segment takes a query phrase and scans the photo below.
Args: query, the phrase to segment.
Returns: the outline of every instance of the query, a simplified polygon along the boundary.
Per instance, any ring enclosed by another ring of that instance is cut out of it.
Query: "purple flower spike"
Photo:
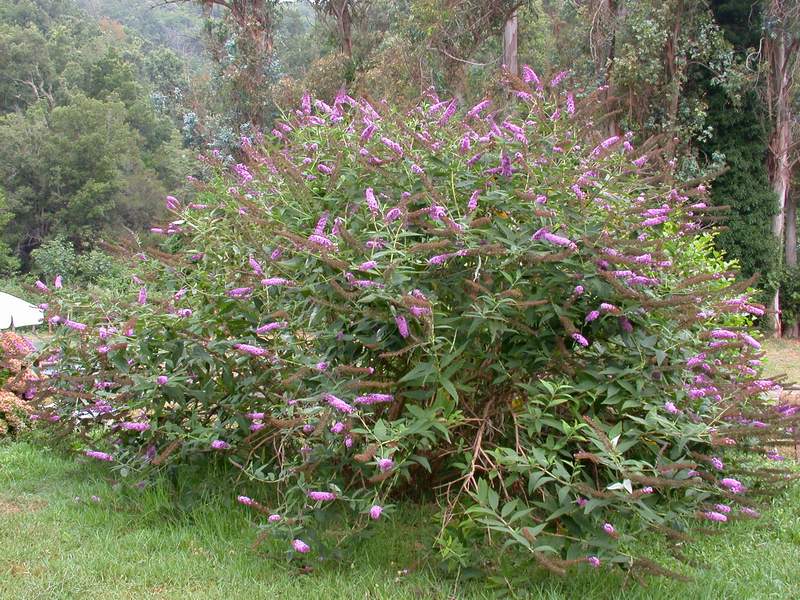
[[[480,113],[491,105],[491,100],[486,99],[480,102],[471,108],[466,114],[466,118],[470,119],[478,117]]]
[[[322,491],[309,491],[307,495],[311,499],[315,501],[332,501],[336,499],[336,495],[334,493]]]
[[[410,334],[407,320],[402,315],[396,315],[395,320],[397,327],[401,337],[405,338],[409,337]]]
[[[248,260],[249,264],[257,276],[263,275],[263,269],[261,264],[251,255]]]
[[[87,450],[85,453],[86,457],[94,458],[101,461],[112,462],[114,459],[112,455],[103,452],[91,450]]]
[[[253,356],[262,356],[267,354],[268,350],[253,345],[236,343],[238,344],[233,344],[233,348],[239,351],[239,352]]]
[[[146,431],[150,429],[150,423],[132,422],[124,422],[120,424],[120,428],[124,430],[140,432]]]
[[[288,323],[285,321],[276,322],[268,323],[257,328],[255,332],[259,335],[262,335],[266,333],[287,327]]]
[[[231,448],[230,444],[222,440],[213,440],[210,445],[212,449],[217,450],[226,450]]]
[[[374,520],[378,520],[380,517],[382,513],[383,509],[381,506],[377,505],[373,505],[370,510],[369,512],[370,518]]]
[[[65,326],[71,329],[78,331],[84,331],[87,327],[85,324],[73,321],[69,319],[65,319],[63,322]]]
[[[350,405],[334,395],[329,393],[323,395],[323,397],[328,404],[333,408],[339,411],[347,414],[351,414],[356,410]]]
[[[381,137],[381,142],[386,146],[393,152],[399,156],[402,157],[404,153],[402,148],[400,144],[386,137]]]
[[[731,478],[724,478],[719,482],[723,487],[727,488],[733,493],[739,493],[744,492],[745,488],[742,483],[735,479]]]
[[[238,288],[234,288],[228,291],[227,295],[232,298],[245,298],[249,296],[252,292],[254,288],[248,287],[242,287]]]
[[[445,125],[452,117],[455,113],[458,105],[457,100],[454,99],[450,101],[438,122],[439,125]]]
[[[377,215],[380,211],[379,206],[374,193],[373,189],[371,187],[365,189],[365,199],[368,207],[370,211],[373,215]]]
[[[579,333],[575,333],[571,334],[571,338],[575,341],[580,345],[584,347],[588,347],[589,343],[587,339]]]
[[[533,241],[544,240],[551,244],[567,248],[573,251],[577,251],[577,245],[566,237],[553,234],[546,228],[542,228],[533,234],[532,239]]]
[[[701,513],[704,518],[717,522],[725,522],[729,519],[726,515],[719,512],[713,511],[706,511]]]
[[[591,555],[593,556],[590,556],[586,557],[586,562],[593,568],[599,568],[601,564],[601,563],[600,559],[596,556]]]
[[[470,213],[474,212],[477,208],[478,204],[478,199],[480,194],[480,190],[475,190],[471,195],[467,205],[467,212]]]
[[[527,65],[522,65],[522,78],[525,83],[532,83],[538,91],[543,87],[539,77],[531,67]]]
[[[261,279],[261,284],[267,287],[275,286],[276,287],[283,286],[287,287],[295,285],[293,282],[284,278],[276,277],[271,278]]]
[[[379,403],[385,403],[394,401],[394,396],[390,394],[375,393],[372,393],[360,396],[359,396],[354,399],[354,404],[363,404],[367,405]]]

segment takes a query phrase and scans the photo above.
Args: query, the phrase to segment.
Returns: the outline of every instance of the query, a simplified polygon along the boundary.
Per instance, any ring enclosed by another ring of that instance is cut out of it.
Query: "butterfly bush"
[[[532,562],[553,571],[611,565],[654,568],[624,551],[645,528],[676,535],[693,519],[707,524],[753,515],[753,499],[787,480],[779,470],[758,474],[716,457],[729,447],[766,454],[793,429],[795,410],[768,400],[776,384],[763,378],[753,319],[764,312],[714,246],[706,187],[676,182],[670,160],[654,141],[634,150],[630,136],[596,137],[591,126],[592,97],[582,107],[556,76],[548,86],[528,68],[524,80],[508,81],[512,94],[471,107],[430,95],[409,112],[339,93],[332,105],[305,97],[300,109],[285,116],[274,136],[245,145],[246,158],[231,168],[213,156],[202,159],[211,174],[192,205],[168,198],[174,220],[152,246],[119,245],[131,259],[147,292],[99,305],[73,291],[39,286],[58,336],[46,351],[52,375],[41,390],[43,415],[61,416],[57,425],[91,433],[83,454],[143,479],[169,466],[226,458],[253,486],[237,501],[257,513],[275,546],[291,553],[325,555],[341,536],[393,516],[392,498],[437,495],[443,522],[437,541],[445,559],[468,565],[490,544],[513,549],[510,561]],[[345,518],[350,527],[324,531],[325,513]]]

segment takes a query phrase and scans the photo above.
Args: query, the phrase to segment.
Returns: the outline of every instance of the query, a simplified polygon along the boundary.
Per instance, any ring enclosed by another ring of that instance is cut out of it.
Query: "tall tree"
[[[766,81],[766,101],[771,132],[768,148],[768,168],[771,185],[778,199],[778,209],[772,220],[772,233],[777,241],[786,262],[796,262],[796,229],[795,224],[786,228],[787,214],[796,219],[796,200],[790,197],[793,141],[792,131],[795,115],[793,108],[800,45],[800,4],[793,0],[767,0],[764,17],[763,64]],[[778,285],[772,298],[773,328],[774,334],[778,337],[782,335],[780,289]],[[795,237],[792,241],[786,239],[787,232]]]
[[[352,58],[353,50],[353,45],[352,30],[355,19],[359,11],[364,9],[367,2],[363,0],[309,0],[312,7],[320,14],[333,18],[336,25],[336,33],[342,53],[348,58]]]

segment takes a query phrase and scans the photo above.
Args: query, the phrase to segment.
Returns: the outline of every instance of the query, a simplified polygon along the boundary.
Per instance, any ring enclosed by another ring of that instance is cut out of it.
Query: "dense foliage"
[[[191,203],[166,199],[175,220],[152,230],[164,238],[159,249],[126,245],[140,289],[126,298],[103,302],[72,293],[69,281],[39,282],[57,338],[40,361],[54,373],[37,392],[41,421],[80,431],[85,456],[111,462],[119,476],[137,484],[159,471],[226,457],[256,492],[238,499],[264,514],[264,532],[274,548],[332,557],[354,530],[389,513],[397,495],[435,495],[443,508],[439,545],[446,559],[470,565],[487,545],[510,550],[511,564],[533,561],[558,573],[576,563],[660,569],[629,551],[630,544],[644,527],[677,536],[692,517],[715,521],[754,515],[752,497],[779,489],[785,474],[741,472],[721,459],[724,446],[775,453],[769,442],[797,420],[792,409],[767,407],[760,396],[776,385],[759,377],[759,345],[749,325],[763,310],[749,299],[705,226],[707,188],[681,185],[674,177],[675,161],[652,140],[637,149],[627,136],[598,137],[592,130],[593,97],[576,110],[573,95],[564,90],[563,74],[544,79],[526,67],[523,80],[466,110],[433,94],[407,113],[340,93],[331,105],[309,97],[274,128],[270,140],[245,144],[247,160],[229,167],[213,155],[204,159],[216,174]]]
[[[115,23],[88,20],[71,2],[31,3],[0,1],[0,135],[3,139],[0,156],[0,273],[10,273],[17,267],[30,268],[30,252],[44,242],[61,235],[79,250],[89,250],[102,233],[126,228],[143,229],[158,214],[163,195],[181,189],[189,166],[175,118],[164,101],[155,104],[154,97],[168,100],[180,91],[183,63],[173,52],[153,47]]]

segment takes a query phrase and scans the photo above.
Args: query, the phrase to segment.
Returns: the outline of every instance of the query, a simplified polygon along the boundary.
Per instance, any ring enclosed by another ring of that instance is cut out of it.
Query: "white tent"
[[[0,292],[0,330],[15,327],[21,327],[41,324],[43,321],[43,311],[36,306],[16,297],[6,293]]]

